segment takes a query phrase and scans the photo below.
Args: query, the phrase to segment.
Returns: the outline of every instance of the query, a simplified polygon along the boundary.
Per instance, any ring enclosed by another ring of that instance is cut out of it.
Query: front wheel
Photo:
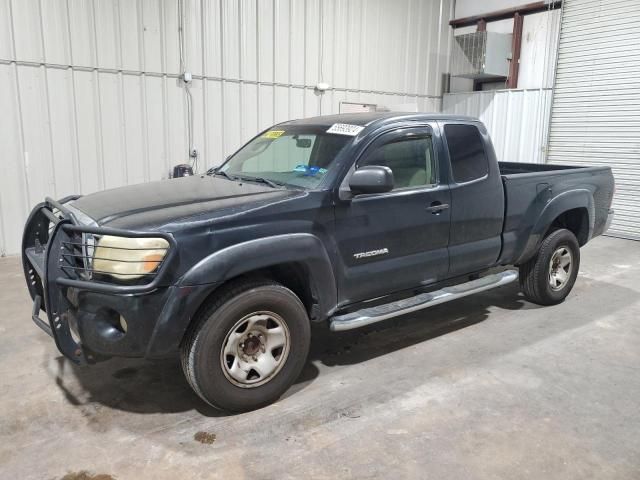
[[[520,284],[523,292],[528,300],[541,305],[552,305],[560,303],[565,299],[572,289],[577,277],[580,261],[580,251],[578,241],[573,233],[565,229],[559,229],[548,235],[543,241],[536,256],[520,266]]]
[[[195,326],[182,344],[182,365],[186,378],[196,393],[209,404],[220,409],[230,411],[245,411],[259,408],[275,401],[292,385],[303,369],[309,349],[310,339],[310,324],[305,307],[292,291],[279,284],[267,280],[241,282],[225,289],[217,294],[215,299],[205,307],[195,320]]]

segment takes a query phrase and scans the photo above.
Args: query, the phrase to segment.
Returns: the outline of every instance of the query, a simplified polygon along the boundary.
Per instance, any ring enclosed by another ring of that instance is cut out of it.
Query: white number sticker
[[[351,136],[355,136],[359,134],[364,128],[363,126],[347,124],[337,123],[331,126],[327,131],[327,133],[337,134]]]

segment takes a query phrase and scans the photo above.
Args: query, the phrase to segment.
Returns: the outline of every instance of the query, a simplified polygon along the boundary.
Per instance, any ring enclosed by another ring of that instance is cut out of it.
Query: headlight
[[[162,238],[136,238],[104,235],[98,241],[93,254],[93,273],[103,273],[122,280],[131,280],[138,279],[157,270],[168,250],[169,245],[168,241]]]

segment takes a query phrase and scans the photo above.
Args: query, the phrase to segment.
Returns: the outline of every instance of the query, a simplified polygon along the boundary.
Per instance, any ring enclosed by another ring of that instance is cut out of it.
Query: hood
[[[163,225],[182,219],[206,213],[223,212],[235,213],[248,207],[259,207],[286,198],[302,194],[304,192],[284,189],[277,189],[264,185],[248,182],[238,182],[219,177],[205,176],[178,178],[122,187],[103,191],[84,196],[73,202],[72,206],[83,212],[104,227],[139,229]]]

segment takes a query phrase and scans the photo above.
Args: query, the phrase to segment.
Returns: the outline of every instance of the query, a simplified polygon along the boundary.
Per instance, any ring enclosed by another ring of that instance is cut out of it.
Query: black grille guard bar
[[[65,233],[73,232],[103,235],[123,236],[132,238],[151,237],[164,238],[169,244],[169,248],[166,256],[163,260],[157,273],[151,282],[141,285],[121,285],[83,280],[78,280],[69,278],[64,275],[56,278],[56,283],[61,286],[74,287],[97,292],[117,294],[134,294],[147,293],[156,289],[162,280],[164,273],[174,257],[177,251],[174,238],[170,235],[162,232],[142,232],[109,228],[105,227],[95,227],[65,223],[61,227]]]
[[[57,201],[48,198],[33,209],[26,223],[22,243],[22,257],[24,271],[30,294],[34,302],[32,316],[34,323],[53,338],[60,352],[76,364],[84,364],[89,363],[81,345],[72,336],[69,323],[72,307],[66,296],[66,288],[70,287],[97,292],[115,294],[141,294],[156,290],[177,251],[174,238],[170,235],[162,232],[141,232],[109,228],[80,225],[72,212],[63,205],[80,197],[72,196]],[[73,233],[83,233],[132,237],[158,237],[166,239],[169,244],[169,250],[157,273],[149,283],[138,285],[121,285],[95,281],[70,278],[68,273],[63,270],[64,242],[69,242]],[[40,316],[41,309],[46,312],[48,321],[43,320]],[[54,208],[59,212],[60,217],[53,213]],[[54,225],[49,233],[50,224]]]
[[[60,211],[67,218],[74,215],[64,206],[64,204],[77,199],[81,197],[80,195],[71,195],[64,198],[58,201],[55,200],[49,197],[45,197],[45,203],[53,209],[54,208]]]
[[[57,255],[51,254],[53,244],[63,222],[69,223],[76,221],[63,204],[79,197],[68,197],[58,202],[54,201],[48,198],[33,209],[26,223],[22,243],[22,254],[23,266],[28,287],[33,300],[32,319],[35,324],[53,338],[59,351],[73,362],[77,364],[87,364],[87,358],[80,344],[73,338],[69,324],[70,306],[62,291],[56,284],[52,277],[51,263],[58,267]],[[40,316],[41,310],[45,311],[48,320],[43,320]],[[58,210],[60,217],[53,213],[54,209]],[[50,233],[50,224],[54,225]]]

